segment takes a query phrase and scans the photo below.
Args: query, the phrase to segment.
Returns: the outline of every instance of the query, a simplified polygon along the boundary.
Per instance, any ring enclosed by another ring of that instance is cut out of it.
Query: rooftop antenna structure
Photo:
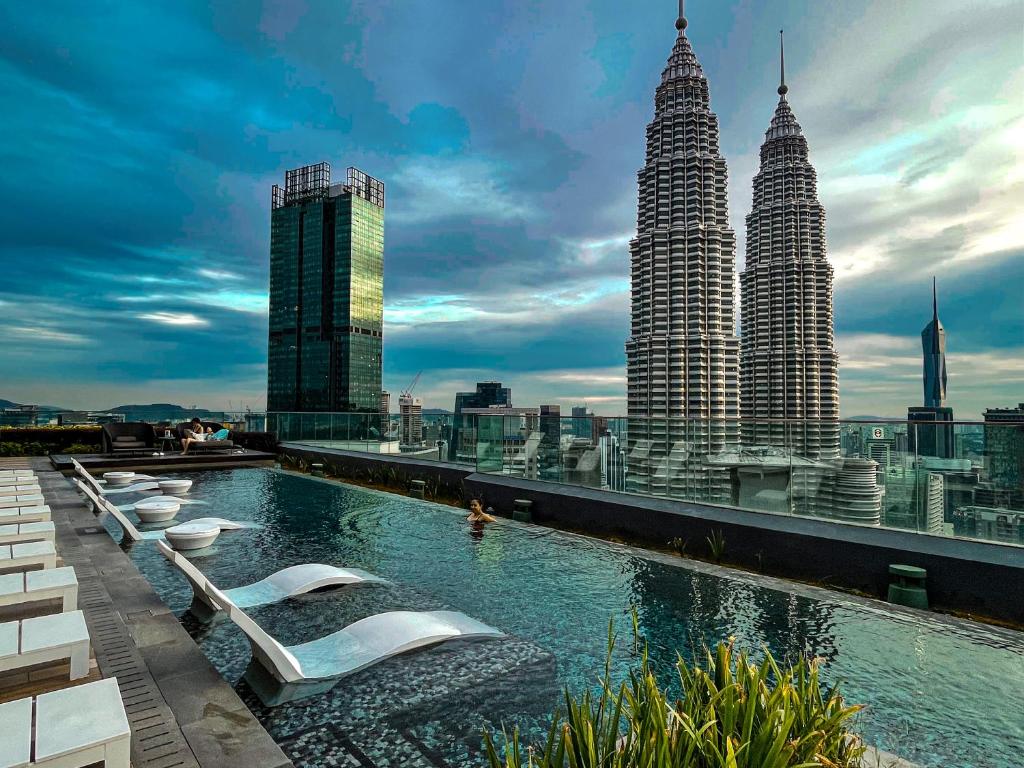
[[[788,87],[785,82],[785,70],[784,47],[784,33],[782,29],[779,30],[780,40],[780,84],[777,91],[784,98],[788,91]]]
[[[679,0],[679,10],[677,19],[675,23],[676,28],[682,33],[687,26],[687,21],[685,17],[685,0]]]

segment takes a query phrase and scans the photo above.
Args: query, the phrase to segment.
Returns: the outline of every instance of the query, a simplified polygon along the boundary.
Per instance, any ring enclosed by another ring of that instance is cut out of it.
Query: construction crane
[[[417,385],[422,373],[421,369],[416,375],[410,384],[401,394],[402,397],[411,397],[413,391]]]

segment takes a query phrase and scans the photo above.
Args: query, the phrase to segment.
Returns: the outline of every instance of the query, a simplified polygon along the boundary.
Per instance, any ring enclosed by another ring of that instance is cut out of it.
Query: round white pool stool
[[[169,494],[183,494],[188,493],[192,485],[192,480],[184,479],[168,479],[158,481],[158,486],[161,492]]]
[[[113,471],[103,473],[103,478],[109,485],[125,485],[131,482],[136,473],[129,471]]]
[[[163,533],[170,546],[176,550],[191,550],[200,549],[211,545],[220,534],[221,530],[218,525],[210,523],[188,522],[165,529]]]
[[[154,499],[150,499],[138,502],[134,505],[134,509],[141,521],[145,523],[162,522],[173,519],[180,509],[181,503],[175,499],[163,499],[158,497]]]

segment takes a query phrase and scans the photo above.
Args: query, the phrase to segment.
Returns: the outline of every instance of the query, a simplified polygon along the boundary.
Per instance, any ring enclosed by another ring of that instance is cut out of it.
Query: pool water
[[[825,680],[840,683],[848,701],[867,705],[858,722],[867,742],[925,766],[997,768],[1019,767],[1024,735],[1024,634],[907,610],[800,585],[749,575],[575,535],[504,521],[474,529],[461,510],[264,468],[185,473],[194,482],[190,498],[209,503],[184,506],[178,520],[209,515],[256,522],[261,527],[223,533],[214,546],[191,557],[218,587],[231,588],[258,580],[283,567],[310,561],[362,568],[389,580],[387,585],[355,585],[248,610],[263,628],[286,645],[314,639],[386,609],[456,609],[507,632],[505,640],[453,642],[390,659],[342,680],[331,692],[271,709],[263,707],[240,678],[250,657],[248,641],[229,621],[203,627],[184,619],[194,638],[298,766],[364,764],[466,768],[480,765],[481,729],[517,726],[539,738],[566,684],[576,691],[595,684],[604,666],[608,621],[614,617],[620,634],[612,662],[619,677],[634,663],[629,614],[634,608],[657,669],[670,682],[676,651],[691,659],[699,645],[734,636],[738,646],[756,653],[765,646],[780,658],[806,651],[825,659]],[[192,598],[188,584],[147,541],[131,545],[131,556],[172,610],[183,614]]]

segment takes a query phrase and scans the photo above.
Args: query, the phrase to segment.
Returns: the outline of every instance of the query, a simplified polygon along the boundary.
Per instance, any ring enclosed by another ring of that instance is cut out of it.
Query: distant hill
[[[906,416],[900,417],[868,415],[855,415],[857,416],[846,417],[842,420],[849,421],[865,422],[880,421],[902,421],[906,420]]]
[[[451,415],[452,411],[440,408],[426,408],[422,410],[422,415]]]
[[[72,410],[63,407],[48,405],[39,405],[38,408],[40,412],[62,412]],[[15,402],[0,398],[0,408],[18,408],[21,404]]]
[[[187,408],[176,404],[160,403],[152,404],[132,404],[115,406],[106,411],[112,413],[123,413],[131,417],[127,420],[154,421],[179,418],[184,421],[186,416],[190,418],[194,416],[208,416],[212,414],[211,410],[200,408]]]
[[[11,401],[0,398],[0,408],[11,408],[18,407],[19,404],[15,403]]]

